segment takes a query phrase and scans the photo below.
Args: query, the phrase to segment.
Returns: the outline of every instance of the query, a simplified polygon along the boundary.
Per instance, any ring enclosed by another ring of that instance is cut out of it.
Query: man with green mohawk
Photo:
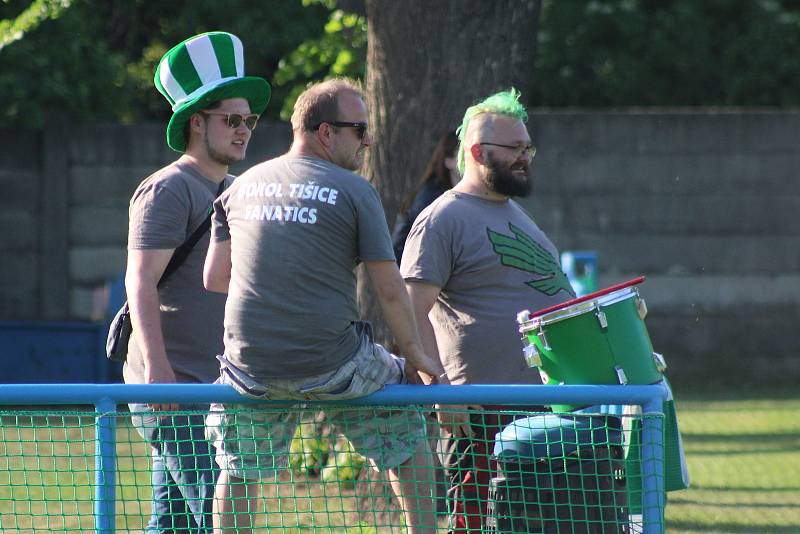
[[[263,78],[244,76],[243,46],[239,38],[227,32],[208,32],[186,40],[169,50],[162,58],[155,74],[155,84],[174,110],[166,132],[167,145],[182,155],[174,162],[152,174],[138,186],[130,202],[126,288],[133,330],[124,371],[125,383],[211,383],[220,375],[216,355],[222,352],[225,296],[205,291],[202,280],[203,265],[209,242],[210,211],[213,200],[233,181],[227,166],[243,160],[253,130],[270,97],[270,87]],[[134,425],[152,447],[152,513],[146,533],[210,533],[216,473],[211,447],[204,438],[204,415],[159,417],[158,410],[208,410],[208,405],[131,404]]]
[[[532,188],[530,169],[535,150],[526,127],[527,113],[515,89],[493,95],[467,109],[458,132],[460,143],[458,157],[462,180],[419,214],[407,240],[400,267],[411,298],[426,354],[439,356],[451,384],[540,384],[539,375],[524,362],[515,317],[520,310],[546,308],[575,296],[559,264],[557,250],[524,209],[511,198],[528,196]],[[491,468],[489,461],[493,436],[509,421],[490,413],[499,407],[461,407],[455,413],[439,412],[443,436],[439,449],[451,484],[447,499],[451,513],[451,533],[483,532]],[[487,412],[469,412],[469,408],[484,408]],[[541,407],[517,407],[528,410],[541,410]]]

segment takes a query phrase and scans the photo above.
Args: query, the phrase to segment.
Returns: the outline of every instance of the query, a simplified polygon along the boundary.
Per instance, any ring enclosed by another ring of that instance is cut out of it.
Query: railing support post
[[[664,530],[664,512],[665,504],[664,481],[664,459],[663,454],[664,446],[663,417],[659,418],[658,415],[663,415],[663,398],[653,398],[642,404],[642,437],[641,441],[642,475],[642,501],[644,530],[645,534],[661,534]]]
[[[99,534],[113,534],[115,530],[116,441],[116,403],[108,397],[104,397],[95,402],[96,419],[95,438],[95,497],[94,506],[95,532]]]

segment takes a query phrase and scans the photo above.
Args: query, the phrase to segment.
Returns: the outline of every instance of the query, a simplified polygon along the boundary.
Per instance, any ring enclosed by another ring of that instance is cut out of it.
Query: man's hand
[[[422,383],[426,385],[440,384],[445,385],[449,385],[450,383],[444,370],[439,362],[420,350],[416,350],[405,355],[407,363],[407,369],[410,368],[418,375]]]
[[[438,372],[429,372],[415,367],[407,358],[405,362],[405,374],[408,380],[409,384],[434,385],[434,384],[449,385],[450,383],[446,374],[442,371]],[[428,357],[423,355],[422,360],[430,359]]]
[[[141,351],[144,369],[143,384],[165,383],[175,383],[176,379],[166,354],[160,318],[160,298],[158,292],[158,283],[175,249],[137,250],[128,250],[128,262],[126,274],[126,288],[131,314],[134,335]],[[147,404],[152,410],[177,410],[177,404]]]
[[[149,384],[167,384],[176,382],[175,374],[169,363],[165,359],[151,362],[145,363],[144,376],[144,383]],[[155,411],[172,411],[178,409],[178,405],[174,403],[148,403],[148,407]]]
[[[429,375],[421,373],[410,363],[408,359],[405,359],[404,372],[405,376],[407,380],[408,384],[417,385],[423,385],[430,383],[425,379]]]
[[[470,410],[480,409],[480,406],[466,405],[440,405],[438,404],[433,407],[436,410],[437,418],[443,432],[448,435],[458,438],[465,437],[472,437],[474,434],[470,422]]]

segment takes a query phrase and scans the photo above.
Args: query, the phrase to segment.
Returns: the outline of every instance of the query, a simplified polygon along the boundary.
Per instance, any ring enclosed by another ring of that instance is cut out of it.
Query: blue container
[[[107,327],[105,323],[43,321],[0,321],[0,383],[105,383],[119,381],[119,366],[105,358],[105,342]]]
[[[543,459],[563,458],[578,455],[581,450],[599,447],[623,446],[621,424],[618,418],[601,415],[564,415],[548,414],[519,419],[506,426],[496,437],[493,457],[497,460],[500,465],[511,464],[519,465],[533,463]]]
[[[627,495],[624,474],[621,425],[617,417],[602,415],[564,415],[548,414],[516,420],[496,435],[493,457],[498,463],[498,475],[490,480],[487,513],[487,532],[510,534],[557,532],[585,532],[620,533],[628,531]]]
[[[563,270],[575,292],[577,297],[583,296],[598,290],[597,272],[598,266],[598,257],[596,252],[592,251],[564,251],[561,255],[561,264]]]

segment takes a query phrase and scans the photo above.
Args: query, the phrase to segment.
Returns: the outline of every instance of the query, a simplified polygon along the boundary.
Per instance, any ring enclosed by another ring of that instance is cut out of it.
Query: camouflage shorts
[[[212,404],[206,423],[206,436],[217,447],[217,462],[221,468],[237,478],[258,479],[274,476],[276,470],[286,468],[290,444],[305,407],[303,403],[284,406],[271,404]],[[355,356],[337,370],[315,377],[292,380],[275,380],[265,384],[259,383],[221,357],[223,369],[219,382],[231,385],[241,394],[262,399],[311,401],[358,398],[371,394],[385,385],[407,383],[403,372],[404,360],[393,355],[380,345],[364,340]],[[376,469],[383,470],[401,465],[425,442],[425,422],[421,411],[413,406],[391,409],[384,407],[325,406],[326,421],[346,437],[360,454],[368,458]]]

